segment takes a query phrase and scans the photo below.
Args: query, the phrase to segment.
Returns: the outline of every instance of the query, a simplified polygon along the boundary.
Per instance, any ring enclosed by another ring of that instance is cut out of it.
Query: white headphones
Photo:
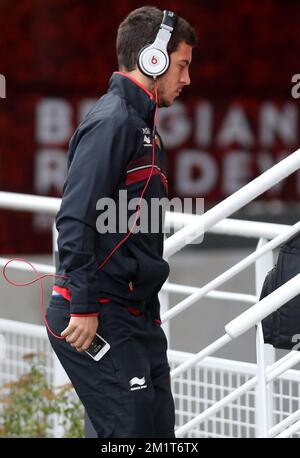
[[[143,74],[155,78],[165,73],[169,67],[170,61],[167,49],[168,44],[177,21],[177,17],[174,12],[165,10],[160,28],[154,42],[153,43],[142,48],[138,55],[137,61],[138,67]]]

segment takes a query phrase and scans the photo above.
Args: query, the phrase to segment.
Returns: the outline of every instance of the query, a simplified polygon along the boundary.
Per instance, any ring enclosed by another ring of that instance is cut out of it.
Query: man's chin
[[[174,99],[172,100],[160,100],[159,103],[159,108],[168,107],[172,105],[174,101]]]

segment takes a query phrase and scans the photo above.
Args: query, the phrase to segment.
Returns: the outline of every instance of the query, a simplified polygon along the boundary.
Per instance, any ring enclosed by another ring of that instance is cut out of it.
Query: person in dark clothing
[[[161,139],[156,129],[156,108],[170,106],[185,86],[190,84],[189,69],[196,40],[194,29],[183,19],[168,11],[163,12],[154,7],[143,7],[131,12],[119,26],[117,40],[117,51],[119,70],[112,75],[108,92],[100,98],[77,129],[70,142],[68,158],[68,172],[61,205],[57,218],[59,261],[58,273],[61,277],[56,279],[46,317],[50,328],[65,339],[57,339],[48,331],[50,342],[74,386],[99,437],[174,437],[175,411],[170,386],[170,370],[166,356],[167,340],[160,323],[160,307],[158,294],[169,273],[169,266],[163,258],[163,217],[154,215],[149,209],[153,200],[167,198],[168,187],[165,156]],[[96,332],[109,342],[111,349],[97,362],[84,352],[89,347]],[[112,203],[116,211],[114,225],[104,230],[108,214],[104,203]],[[129,208],[124,232],[119,210],[125,202]],[[145,203],[148,230],[137,230],[143,214]],[[152,223],[156,223],[156,230],[151,230]]]

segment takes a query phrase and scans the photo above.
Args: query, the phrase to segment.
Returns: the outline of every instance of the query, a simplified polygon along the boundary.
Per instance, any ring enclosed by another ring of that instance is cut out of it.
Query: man
[[[141,210],[139,205],[131,213],[125,233],[120,230],[120,220],[116,221],[117,230],[105,233],[99,229],[100,200],[111,196],[118,210],[121,204],[120,191],[125,192],[128,200],[143,198],[150,204],[152,199],[167,197],[166,162],[160,138],[156,132],[154,136],[156,107],[170,106],[185,86],[190,84],[189,68],[196,39],[194,30],[183,18],[177,18],[171,11],[164,14],[156,7],[142,7],[130,13],[118,28],[117,51],[119,71],[113,74],[108,92],[95,105],[73,135],[69,150],[69,169],[60,210],[57,216],[59,259],[59,274],[66,277],[56,280],[47,316],[51,329],[66,339],[61,341],[49,333],[51,343],[70,378],[84,406],[99,437],[174,437],[174,403],[170,388],[169,368],[166,356],[167,342],[160,324],[160,310],[158,294],[169,273],[169,266],[163,258],[163,229],[161,223],[158,231],[145,233],[136,229]],[[97,362],[84,352],[90,345],[96,332],[110,343],[111,349]]]

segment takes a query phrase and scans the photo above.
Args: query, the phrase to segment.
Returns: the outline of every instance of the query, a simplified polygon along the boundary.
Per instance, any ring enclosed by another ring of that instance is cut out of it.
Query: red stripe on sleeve
[[[66,288],[55,285],[54,284],[53,289],[54,291],[62,295],[65,299],[69,301],[71,300],[71,296],[69,290]]]

